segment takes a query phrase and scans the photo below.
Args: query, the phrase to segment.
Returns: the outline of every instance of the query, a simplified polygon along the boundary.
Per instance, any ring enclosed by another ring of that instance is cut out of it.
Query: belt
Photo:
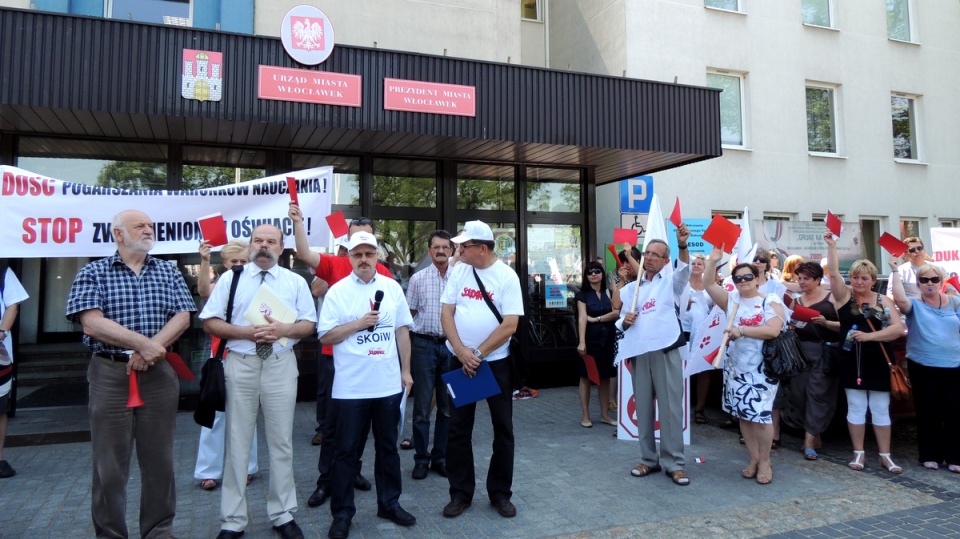
[[[130,356],[126,354],[112,354],[100,352],[94,354],[99,357],[111,360],[117,362],[121,362],[126,363],[130,360]]]
[[[443,344],[446,340],[445,336],[436,336],[418,333],[412,333],[413,336],[429,341],[435,344]]]

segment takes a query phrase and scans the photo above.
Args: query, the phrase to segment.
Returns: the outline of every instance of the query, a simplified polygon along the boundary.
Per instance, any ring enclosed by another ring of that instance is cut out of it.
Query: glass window
[[[721,140],[723,144],[738,146],[745,146],[744,133],[743,94],[743,75],[707,73],[707,87],[722,89],[720,100]]]
[[[507,166],[461,163],[457,167],[457,208],[473,210],[516,210],[515,191],[515,167]]]
[[[191,0],[107,0],[108,18],[121,19],[152,23],[182,26],[190,26],[191,11]]]
[[[264,151],[194,146],[184,146],[183,151],[183,160],[184,164],[182,172],[184,189],[200,189],[244,182],[265,177],[266,155]]]
[[[828,153],[833,154],[837,153],[835,94],[835,88],[806,86],[806,100],[808,151],[813,152]]]
[[[77,140],[35,137],[22,137],[19,144],[18,167],[56,179],[92,185],[164,189],[167,182],[166,162],[167,158],[167,147],[163,144],[149,144]],[[110,158],[122,155],[127,160],[115,161]]]
[[[802,0],[802,21],[806,24],[827,27],[832,27],[830,8],[831,10],[831,4],[830,0]]]
[[[521,19],[540,21],[540,0],[521,0]]]
[[[553,169],[537,167],[528,167],[527,172],[527,211],[562,212],[580,213],[580,169]]]
[[[894,152],[894,158],[899,159],[918,160],[916,113],[916,100],[910,97],[892,96],[891,102],[892,129]]]
[[[878,242],[881,235],[880,228],[880,220],[875,218],[864,218],[859,221],[861,230],[863,257],[872,261],[878,268],[882,267],[881,260],[881,254]]]
[[[421,161],[390,159],[374,159],[373,164],[373,202],[375,206],[437,208],[437,163],[433,161]]]
[[[951,228],[955,228],[960,227],[960,219],[948,219],[940,218],[939,223],[940,227]]]
[[[430,235],[437,227],[437,223],[432,221],[386,220],[377,220],[377,233],[381,260],[390,270],[405,290],[411,275],[431,263],[427,253],[427,242]]]
[[[888,33],[888,38],[904,41],[911,41],[910,0],[886,0],[886,10]]]
[[[739,11],[739,0],[704,0],[704,6],[709,7],[732,11]]]
[[[514,269],[516,269],[517,246],[516,241],[516,227],[515,223],[503,223],[487,222],[493,233],[495,245],[494,249],[500,260]],[[457,233],[462,231],[465,224],[462,220],[457,222]]]
[[[530,299],[529,326],[531,346],[541,348],[577,346],[577,337],[574,296],[579,292],[582,279],[581,227],[577,225],[559,224],[533,224],[527,226],[528,276],[527,285]]]
[[[334,173],[331,199],[332,205],[360,205],[359,189],[360,173],[360,159],[356,157],[335,156],[314,154],[298,154],[292,154],[292,161],[293,171],[325,166],[334,166]]]
[[[900,220],[900,238],[916,237],[920,237],[920,220],[907,218]]]

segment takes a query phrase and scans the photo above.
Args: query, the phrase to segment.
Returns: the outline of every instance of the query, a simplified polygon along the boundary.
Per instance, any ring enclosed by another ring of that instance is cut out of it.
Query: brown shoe
[[[656,465],[652,467],[648,466],[644,464],[640,464],[631,470],[631,475],[635,477],[643,477],[655,472],[658,472],[662,469],[660,465]]]
[[[690,478],[686,475],[684,471],[679,469],[671,472],[665,472],[670,477],[674,484],[681,486],[686,486],[690,484]]]
[[[318,446],[316,445],[321,445],[323,441],[323,437],[321,433],[317,432],[311,440],[311,445]]]
[[[442,512],[443,516],[449,518],[453,518],[458,516],[463,513],[466,509],[470,507],[471,503],[457,498],[452,498],[450,502],[445,506]]]
[[[509,500],[505,499],[495,501],[491,501],[491,504],[497,511],[502,517],[509,518],[515,517],[517,513],[517,510],[514,504]]]

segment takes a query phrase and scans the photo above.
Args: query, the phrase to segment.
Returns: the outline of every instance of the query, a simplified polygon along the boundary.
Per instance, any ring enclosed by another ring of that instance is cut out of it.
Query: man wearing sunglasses
[[[897,270],[900,276],[900,280],[903,285],[904,291],[908,299],[920,299],[920,290],[917,280],[917,270],[926,263],[927,255],[924,244],[920,238],[916,237],[909,237],[903,240],[909,249],[901,256],[902,260],[909,263],[900,264]],[[893,282],[891,278],[887,283],[886,296],[893,298]],[[948,283],[946,293],[955,295],[959,292]]]
[[[631,470],[632,477],[643,477],[662,470],[679,486],[689,485],[690,479],[683,470],[685,463],[683,436],[683,375],[679,347],[687,342],[682,333],[678,306],[680,297],[690,277],[689,254],[686,243],[691,233],[682,222],[676,233],[679,252],[676,268],[670,263],[670,249],[667,243],[658,239],[649,241],[642,255],[642,271],[638,271],[638,280],[627,284],[619,291],[623,306],[617,325],[626,334],[620,345],[618,359],[626,354],[637,355],[632,359],[634,390],[641,463]],[[660,432],[660,445],[658,454],[655,433],[655,412],[659,408]],[[631,253],[628,263],[638,269],[637,262]]]

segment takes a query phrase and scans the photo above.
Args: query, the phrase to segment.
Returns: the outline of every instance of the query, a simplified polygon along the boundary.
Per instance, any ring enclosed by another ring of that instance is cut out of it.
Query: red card
[[[599,386],[599,380],[600,382],[599,374],[595,359],[593,356],[587,354],[583,356],[587,371],[589,380],[594,384]]]
[[[669,218],[670,222],[675,225],[673,226],[679,227],[682,221],[681,216],[679,197],[677,196],[675,206]]]
[[[342,211],[339,211],[325,217],[333,237],[339,237],[347,235],[349,231],[349,227]]]
[[[618,267],[622,266],[622,263],[620,262],[619,255],[614,245],[608,245],[607,248],[612,254],[616,263]]]
[[[299,206],[298,196],[296,182],[296,178],[292,177],[286,177],[287,185],[287,189],[291,199],[291,202]]]
[[[741,228],[726,218],[720,215],[715,215],[707,228],[701,238],[716,247],[723,247],[724,252],[730,254],[736,245],[741,232]]]
[[[792,309],[793,307],[794,300],[792,296],[790,291],[788,289],[788,291],[784,293],[783,298],[782,298],[785,306]]]
[[[908,247],[905,243],[890,234],[885,232],[878,240],[878,244],[893,255],[898,257],[902,255],[907,251]]]
[[[950,285],[952,285],[959,293],[960,291],[960,279],[956,276],[950,278],[945,282]]]
[[[842,226],[841,221],[838,217],[829,210],[828,209],[826,220],[826,225],[828,229],[834,236],[839,237],[840,235]]]
[[[636,229],[630,229],[614,228],[614,237],[613,241],[615,245],[620,246],[625,243],[634,246],[638,245],[638,233]]]
[[[820,312],[805,306],[797,304],[794,308],[793,313],[791,317],[793,320],[811,323],[815,317],[822,316]]]
[[[210,215],[199,218],[199,223],[204,240],[210,243],[213,247],[225,245],[228,241],[225,221],[220,213]]]
[[[178,375],[179,377],[189,381],[195,380],[195,376],[191,370],[186,365],[180,355],[174,352],[166,352],[166,359],[167,361]]]

